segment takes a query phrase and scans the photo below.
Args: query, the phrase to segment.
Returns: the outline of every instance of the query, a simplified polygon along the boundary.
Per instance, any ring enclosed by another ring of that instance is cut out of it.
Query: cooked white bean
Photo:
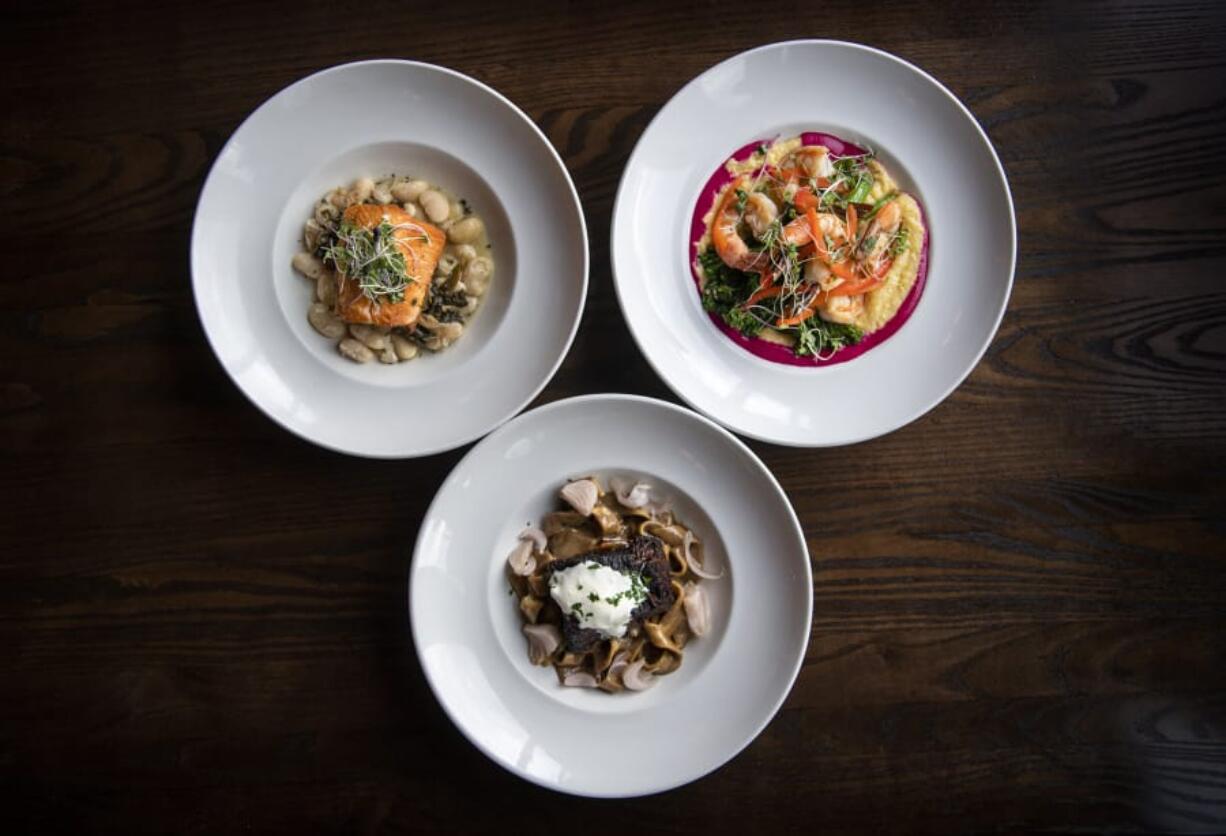
[[[405,202],[409,202],[417,200],[421,194],[430,188],[430,184],[426,181],[418,179],[419,180],[404,181],[398,182],[392,185],[391,190],[393,197],[398,201]]]
[[[458,263],[458,259],[453,254],[447,253],[440,257],[436,269],[436,273],[440,275],[448,276],[454,271]]]
[[[350,205],[363,203],[369,200],[372,194],[374,187],[374,181],[368,177],[364,177],[356,180],[346,195],[347,200]]]
[[[477,251],[475,247],[469,244],[461,244],[454,247],[453,252],[461,264],[466,264],[477,257]]]
[[[404,361],[410,360],[417,356],[418,350],[417,344],[405,337],[398,334],[391,334],[391,344],[394,351],[399,360]]]
[[[325,228],[331,228],[341,216],[341,210],[330,202],[325,200],[319,202],[314,209],[313,220]]]
[[[493,266],[491,259],[482,255],[468,263],[463,272],[463,281],[470,294],[482,297],[488,288],[492,274]]]
[[[416,203],[410,202],[403,203],[403,208],[409,216],[416,219],[420,219],[423,213],[420,207]]]
[[[389,329],[363,324],[350,324],[349,329],[350,335],[372,350],[381,351],[389,345]]]
[[[379,361],[384,364],[394,364],[399,362],[399,357],[393,348],[390,344],[380,352],[378,356]]]
[[[471,216],[458,221],[448,228],[448,237],[454,244],[472,244],[480,238],[484,231],[483,222],[477,216]]]
[[[323,233],[323,226],[313,218],[307,220],[304,226],[304,249],[309,253],[314,253],[318,246],[320,238]]]
[[[376,203],[383,205],[391,203],[393,199],[390,189],[387,185],[377,184],[372,188],[371,196]]]
[[[316,298],[322,303],[330,307],[334,306],[336,302],[338,290],[337,286],[336,275],[331,271],[326,269],[316,280]]]
[[[340,341],[338,345],[338,349],[341,355],[352,361],[359,363],[367,363],[374,359],[375,355],[371,350],[356,339],[347,338]]]
[[[316,280],[324,273],[326,269],[324,264],[308,252],[297,252],[292,258],[292,264],[293,268],[308,278]]]
[[[439,192],[431,189],[424,192],[419,196],[418,201],[431,222],[439,223],[447,219],[451,213],[451,205],[445,196]]]
[[[342,188],[338,187],[330,191],[325,197],[326,201],[338,209],[345,209],[349,205],[348,192]]]
[[[308,320],[314,329],[323,336],[329,339],[338,339],[344,336],[346,332],[346,325],[332,311],[328,306],[317,301],[311,305],[308,311]]]

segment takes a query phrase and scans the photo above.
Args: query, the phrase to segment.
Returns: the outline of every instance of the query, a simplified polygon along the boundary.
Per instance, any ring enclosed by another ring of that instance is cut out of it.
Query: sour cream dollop
[[[574,616],[582,627],[596,630],[607,638],[619,638],[624,636],[634,610],[647,597],[646,585],[641,575],[625,573],[589,560],[551,574],[550,581],[550,595],[564,613]]]

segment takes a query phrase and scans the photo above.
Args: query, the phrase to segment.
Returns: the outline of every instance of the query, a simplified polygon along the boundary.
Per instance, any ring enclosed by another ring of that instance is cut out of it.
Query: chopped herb
[[[355,225],[347,221],[341,224],[332,243],[326,248],[323,260],[332,264],[343,274],[357,283],[365,296],[376,302],[398,303],[403,301],[405,291],[409,284],[419,281],[417,277],[410,275],[405,255],[398,245],[397,231],[405,228],[421,230],[416,224],[393,225],[385,218],[373,229]],[[420,234],[429,240],[423,229]]]
[[[897,233],[891,242],[889,250],[892,256],[897,257],[906,251],[909,246],[909,229],[904,226],[899,228]]]
[[[588,600],[594,603],[600,601],[600,596],[593,592],[588,594]]]

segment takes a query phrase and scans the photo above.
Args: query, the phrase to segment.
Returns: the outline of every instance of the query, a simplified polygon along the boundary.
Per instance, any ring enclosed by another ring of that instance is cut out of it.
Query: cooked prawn
[[[760,237],[777,218],[779,211],[777,205],[764,193],[748,190],[748,177],[740,176],[728,185],[716,209],[711,226],[711,239],[717,254],[729,267],[746,272],[760,272],[769,265],[770,255],[766,250],[752,251],[738,230],[742,220],[755,235]],[[803,218],[798,218],[783,227],[781,237],[787,243],[801,245],[809,241],[811,236]],[[738,206],[741,194],[746,194],[743,209]]]
[[[814,145],[800,147],[791,155],[796,167],[804,176],[809,178],[828,177],[835,171],[829,155],[829,150],[824,146]]]
[[[890,247],[898,231],[901,221],[901,211],[896,200],[892,200],[880,208],[864,232],[858,248],[858,259],[867,274],[874,275],[879,273],[888,266],[890,259]]]
[[[842,295],[830,297],[818,310],[818,315],[825,321],[842,324],[854,324],[864,310],[863,294],[855,295]]]

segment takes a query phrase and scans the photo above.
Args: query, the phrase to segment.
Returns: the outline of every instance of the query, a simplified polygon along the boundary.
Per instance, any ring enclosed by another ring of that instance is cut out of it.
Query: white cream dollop
[[[646,598],[646,588],[640,575],[629,575],[595,562],[586,561],[553,573],[550,577],[550,595],[564,613],[574,616],[582,627],[596,630],[608,638],[619,638],[624,636],[634,610]]]

